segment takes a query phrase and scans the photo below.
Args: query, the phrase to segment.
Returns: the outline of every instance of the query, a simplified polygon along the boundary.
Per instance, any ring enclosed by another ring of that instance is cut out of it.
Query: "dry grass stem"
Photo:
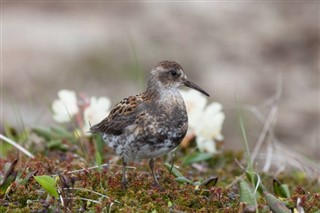
[[[20,145],[16,142],[9,138],[1,134],[0,135],[0,139],[6,142],[15,147],[20,151],[26,155],[31,158],[34,158],[34,155],[26,149]]]

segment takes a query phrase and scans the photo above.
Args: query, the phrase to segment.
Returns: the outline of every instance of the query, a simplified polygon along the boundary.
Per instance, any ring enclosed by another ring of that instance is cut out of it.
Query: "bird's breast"
[[[188,128],[188,118],[185,106],[182,98],[176,97],[177,98],[165,101],[158,105],[158,106],[154,111],[155,115],[151,117],[155,118],[154,124],[156,134],[158,139],[157,142],[172,141],[168,143],[174,143],[174,144],[178,143],[182,140],[186,133]]]

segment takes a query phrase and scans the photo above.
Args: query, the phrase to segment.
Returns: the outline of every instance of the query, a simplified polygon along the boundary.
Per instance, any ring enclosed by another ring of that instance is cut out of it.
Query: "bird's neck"
[[[168,116],[172,114],[176,109],[177,105],[182,111],[186,111],[184,102],[182,97],[180,93],[177,88],[173,87],[169,88],[166,88],[157,81],[153,81],[149,79],[148,84],[148,88],[144,93],[146,99],[151,101],[150,102],[150,103],[154,103],[157,107],[156,111],[160,111],[163,110],[163,112],[167,113]]]
[[[151,100],[155,100],[159,98],[160,96],[159,92],[161,85],[159,85],[159,82],[158,82],[154,79],[152,78],[153,77],[149,78],[147,86],[147,90],[145,91],[145,95]]]
[[[145,93],[150,99],[158,101],[164,101],[168,99],[176,97],[180,98],[181,96],[177,88],[173,87],[167,87],[165,86],[160,82],[151,78],[150,78],[148,82],[148,86],[147,89]]]

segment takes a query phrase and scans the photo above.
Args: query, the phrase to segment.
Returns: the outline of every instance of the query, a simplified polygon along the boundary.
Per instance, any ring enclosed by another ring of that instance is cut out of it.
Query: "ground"
[[[0,212],[38,212],[57,211],[74,212],[78,211],[87,212],[143,212],[238,212],[243,210],[247,212],[255,212],[255,205],[249,204],[253,201],[257,202],[257,208],[262,212],[287,212],[291,209],[304,209],[306,213],[319,211],[320,205],[319,180],[313,180],[307,177],[303,171],[289,171],[277,175],[260,173],[251,180],[250,171],[245,169],[247,164],[245,153],[221,150],[216,154],[199,153],[192,145],[188,148],[175,150],[175,154],[157,159],[155,166],[161,187],[155,186],[146,161],[132,163],[127,167],[129,184],[126,190],[121,189],[121,177],[122,171],[120,159],[105,145],[101,151],[101,157],[97,151],[97,143],[93,138],[83,137],[79,144],[67,140],[63,140],[51,147],[46,146],[39,150],[33,159],[27,157],[12,150],[7,153],[6,159],[1,159],[0,173],[1,177]],[[39,183],[38,177],[46,177],[44,185]],[[8,187],[4,189],[4,181],[12,178]],[[109,164],[94,168],[90,167],[103,162]],[[254,196],[252,183],[259,186]],[[54,182],[51,189],[48,185],[50,178]],[[51,190],[58,192],[59,196],[54,196]],[[9,163],[14,163],[9,170]],[[280,211],[276,210],[277,206],[280,206]]]

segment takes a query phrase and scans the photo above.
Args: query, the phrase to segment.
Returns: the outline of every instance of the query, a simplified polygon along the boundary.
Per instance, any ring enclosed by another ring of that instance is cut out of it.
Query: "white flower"
[[[221,140],[224,138],[221,134],[222,126],[225,116],[223,112],[221,111],[222,107],[223,106],[219,103],[214,102],[207,106],[203,114],[202,113],[202,118],[199,122],[195,129],[195,133],[204,137],[208,139],[214,139]]]
[[[86,135],[88,133],[90,128],[90,124],[92,125],[97,123],[99,122],[108,115],[111,106],[111,102],[108,98],[104,97],[97,98],[95,97],[91,97],[90,101],[90,105],[84,109],[84,124],[83,131]]]
[[[59,99],[54,100],[53,104],[52,105],[53,115],[53,119],[58,122],[66,122],[71,120],[71,117],[78,113],[79,109],[77,104],[77,100],[76,95],[74,91],[66,90],[59,90],[58,95]]]
[[[187,114],[188,112],[189,127],[194,128],[198,125],[199,119],[200,121],[205,107],[207,103],[207,99],[197,91],[194,90],[182,91],[183,90],[179,91],[183,98],[186,106]]]
[[[221,133],[222,127],[225,117],[224,113],[221,111],[222,107],[223,106],[219,103],[210,103],[212,104],[208,105],[202,115],[202,118],[198,123],[194,130],[197,138],[197,147],[198,147],[200,151],[204,151],[208,152],[213,153],[216,151],[214,140],[222,140],[223,138],[222,134]]]
[[[219,103],[211,103],[206,108],[207,99],[201,94],[197,91],[193,90],[186,91],[179,91],[184,99],[189,119],[189,127],[188,134],[195,134],[198,149],[203,152],[207,152],[212,153],[216,152],[216,148],[214,140],[222,140],[223,138],[221,131],[225,116],[222,111],[222,105]]]
[[[202,152],[215,153],[216,151],[216,146],[214,141],[212,140],[208,140],[205,138],[201,136],[197,136],[196,142],[197,144],[197,146],[200,152]]]

